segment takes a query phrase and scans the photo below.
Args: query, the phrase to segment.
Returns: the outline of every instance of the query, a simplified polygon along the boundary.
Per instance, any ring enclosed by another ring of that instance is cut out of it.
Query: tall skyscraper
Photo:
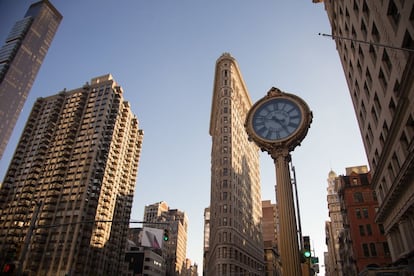
[[[338,190],[339,187],[337,174],[331,170],[328,175],[327,201],[328,205],[329,215],[330,221],[326,223],[325,227],[326,233],[326,243],[328,250],[328,257],[325,261],[325,271],[327,275],[336,276],[343,275],[342,268],[343,261],[342,257],[339,253],[339,237],[342,232],[344,228],[343,223],[343,218],[339,199]]]
[[[353,1],[341,1],[325,0],[324,4],[332,27],[332,33],[345,74],[372,174],[372,184],[378,197],[379,207],[376,216],[377,223],[383,223],[394,265],[407,264],[414,266],[414,199],[414,100],[414,65],[414,26],[413,22],[414,2],[394,0],[376,1],[357,0]]]
[[[64,91],[52,96],[37,99],[33,107],[0,190],[0,258],[2,262],[17,261],[24,271],[38,275],[117,275],[122,268],[132,203],[143,137],[143,131],[139,129],[137,117],[131,112],[129,103],[123,100],[123,89],[113,80],[111,75],[105,75],[93,79],[82,87],[69,91]],[[24,240],[28,237],[29,244],[25,247]],[[35,222],[32,229],[30,221]]]
[[[1,159],[7,145],[9,139],[37,74],[49,48],[53,38],[63,17],[49,1],[43,0],[31,5],[22,20],[16,22],[0,51],[0,147],[0,159]]]
[[[164,229],[168,229],[169,237],[168,241],[164,241],[162,250],[162,254],[166,262],[166,275],[181,275],[183,267],[185,271],[188,230],[188,219],[186,213],[177,209],[170,209],[166,202],[162,201],[151,205],[145,206],[144,213],[144,221],[150,223],[145,223],[144,226]],[[151,224],[152,221],[158,224]]]
[[[212,138],[211,169],[211,190],[209,243],[206,264],[207,275],[241,275],[245,273],[252,275],[261,275],[264,270],[264,258],[261,219],[262,215],[261,204],[261,191],[259,169],[259,148],[253,143],[249,142],[244,126],[247,113],[252,103],[237,63],[235,59],[229,54],[225,52],[216,62],[210,125],[209,132]]]

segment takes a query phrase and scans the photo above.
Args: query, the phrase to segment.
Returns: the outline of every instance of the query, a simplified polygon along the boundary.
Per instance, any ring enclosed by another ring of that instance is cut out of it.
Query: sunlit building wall
[[[167,202],[162,201],[146,206],[145,205],[144,214],[145,222],[144,226],[153,228],[166,229],[168,232],[169,240],[163,242],[162,254],[166,263],[166,273],[169,275],[180,275],[186,263],[186,259],[188,234],[188,218],[185,212],[175,209],[169,209]]]
[[[162,213],[167,211],[169,210],[169,206],[168,205],[165,201],[161,201],[153,204],[147,205],[144,208],[144,222],[152,222],[156,221],[160,217]],[[144,224],[148,227],[153,227],[157,228],[157,225]]]
[[[37,99],[32,109],[5,177],[0,193],[0,253],[3,260],[22,261],[23,270],[29,274],[50,275],[89,275],[93,273],[100,275],[117,275],[122,268],[130,215],[143,137],[143,131],[139,129],[138,119],[131,111],[129,103],[123,100],[123,89],[113,80],[110,74],[93,79],[82,87],[69,91],[64,91],[52,96]],[[23,242],[30,229],[29,224],[33,218],[36,223],[27,252],[23,249]]]
[[[18,118],[37,74],[50,46],[54,36],[62,19],[62,15],[56,9],[49,1],[40,1],[30,6],[23,19],[16,22],[6,39],[5,43],[0,50],[0,146],[0,159],[1,159]]]
[[[264,272],[263,244],[261,220],[262,215],[261,204],[261,191],[259,169],[259,148],[253,143],[248,141],[244,125],[247,113],[253,105],[236,61],[230,54],[225,53],[216,62],[212,104],[209,132],[212,138],[211,165],[211,189],[209,242],[205,274],[210,275],[239,275],[243,274],[258,275]]]
[[[334,40],[344,71],[361,133],[372,175],[372,183],[378,198],[379,206],[376,216],[377,222],[383,224],[394,264],[407,264],[414,265],[414,195],[414,100],[414,61],[414,20],[414,2],[397,0],[371,1],[365,0],[343,1],[325,0],[324,5],[330,21],[332,34],[337,37]]]

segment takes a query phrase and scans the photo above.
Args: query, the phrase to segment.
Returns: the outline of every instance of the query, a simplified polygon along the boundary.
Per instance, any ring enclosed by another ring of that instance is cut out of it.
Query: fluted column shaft
[[[283,275],[290,276],[301,276],[301,268],[299,250],[295,208],[293,196],[293,192],[290,175],[289,168],[290,155],[288,149],[279,149],[274,152],[271,155],[275,163],[276,173],[276,196],[279,213],[280,229],[278,241],[283,271]]]

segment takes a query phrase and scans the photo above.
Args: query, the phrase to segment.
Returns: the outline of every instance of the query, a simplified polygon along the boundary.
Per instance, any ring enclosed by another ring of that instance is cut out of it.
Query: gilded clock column
[[[279,219],[280,221],[278,242],[283,270],[283,275],[301,275],[301,269],[298,238],[295,210],[292,187],[289,169],[290,154],[287,148],[281,148],[270,153],[273,160],[274,160],[276,171],[276,181],[277,185],[275,187],[279,213]]]
[[[290,152],[294,150],[299,145],[306,135],[310,126],[312,119],[312,113],[307,105],[302,99],[295,95],[283,92],[279,89],[272,87],[266,95],[252,106],[247,115],[245,126],[249,139],[253,140],[262,150],[268,152],[271,156],[275,164],[276,174],[276,196],[279,212],[279,220],[280,224],[279,233],[279,250],[283,271],[283,275],[290,276],[301,276],[301,271],[300,254],[294,199],[289,167],[290,157]]]

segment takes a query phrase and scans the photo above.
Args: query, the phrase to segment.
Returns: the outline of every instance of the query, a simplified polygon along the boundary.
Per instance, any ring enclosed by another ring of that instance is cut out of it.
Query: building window
[[[388,256],[390,255],[390,252],[389,247],[387,242],[383,242],[383,250],[385,255]]]
[[[380,142],[382,148],[384,146],[385,140],[383,134],[381,134],[380,137]]]
[[[363,225],[359,225],[359,232],[360,236],[365,236],[365,230]]]
[[[392,159],[393,165],[395,170],[398,171],[400,168],[400,163],[396,154],[394,153],[392,157]]]
[[[359,8],[357,2],[358,1],[354,1],[354,3],[353,8],[356,14],[359,12]]]
[[[414,121],[412,116],[410,115],[407,121],[406,126],[407,140],[411,143],[414,137]]]
[[[379,192],[379,194],[381,201],[383,200],[385,195],[384,194],[383,183],[381,183],[378,190]]]
[[[364,89],[366,96],[367,99],[371,98],[370,97],[370,93],[369,88],[367,82],[364,82]]]
[[[227,274],[227,264],[222,264],[222,271],[223,275]]]
[[[369,9],[366,3],[366,1],[363,2],[362,10],[366,17],[369,17]]]
[[[386,89],[388,84],[385,76],[381,68],[380,67],[379,75],[379,77],[378,75],[381,84],[382,84],[384,91],[385,94],[385,89]]]
[[[408,140],[404,132],[403,132],[400,138],[400,142],[401,146],[402,149],[404,154],[408,154],[408,150],[409,146]]]
[[[375,243],[370,243],[370,246],[371,256],[377,256],[377,253]]]
[[[390,59],[387,53],[386,49],[384,49],[382,59],[384,65],[388,72],[388,74],[391,72],[392,68],[392,64]]]
[[[390,99],[389,108],[390,112],[392,116],[394,116],[396,108],[395,102],[394,102],[393,98]]]
[[[400,13],[398,9],[393,0],[390,0],[387,11],[387,15],[392,23],[396,26],[398,25],[400,18]]]
[[[383,224],[378,224],[379,231],[382,236],[383,234],[384,236],[385,232]]]
[[[359,74],[362,74],[362,67],[359,60],[358,60],[357,64],[357,68],[359,72]]]
[[[358,208],[356,208],[356,215],[357,219],[361,219],[362,218],[361,214],[361,210]]]
[[[373,86],[372,85],[372,78],[369,70],[368,69],[367,67],[366,74],[366,78],[368,82],[369,87]],[[369,91],[366,91],[368,94],[369,97]]]
[[[388,172],[390,179],[391,184],[393,182],[395,178],[395,174],[391,164],[389,164],[388,168]]]
[[[388,126],[386,121],[384,121],[383,128],[383,132],[386,139],[387,136],[389,131]]]
[[[361,22],[361,30],[363,34],[364,38],[365,39],[367,35],[367,29],[364,21],[362,19]]]
[[[403,40],[402,47],[403,48],[410,49],[414,49],[414,44],[411,36],[407,30],[406,32]]]
[[[369,141],[372,141],[373,138],[373,134],[372,129],[369,123],[368,126],[368,131]]]
[[[379,124],[378,123],[378,116],[374,107],[372,107],[371,111],[371,115],[374,121],[375,125]]]
[[[368,209],[366,208],[364,208],[362,209],[363,215],[364,218],[368,218]]]
[[[382,109],[381,106],[379,99],[376,93],[375,92],[374,100],[374,104],[376,109],[378,113],[380,113]]]
[[[363,117],[365,118],[366,114],[366,108],[363,100],[361,103],[361,109]]]
[[[363,115],[362,111],[359,112],[360,121],[363,123],[364,123],[365,119]]]
[[[369,253],[368,244],[362,244],[363,249],[363,253],[365,257],[369,257]]]
[[[357,202],[364,202],[362,193],[360,192],[355,192],[354,195],[354,201]]]
[[[373,37],[375,42],[379,42],[380,40],[380,35],[378,30],[375,24],[376,23],[373,23],[371,33]]]
[[[395,95],[397,99],[398,99],[398,98],[400,95],[400,84],[398,80],[396,80],[393,88],[394,95]]]
[[[376,63],[377,56],[375,48],[371,45],[370,44],[369,51],[370,55],[374,64]]]
[[[372,235],[372,229],[370,224],[368,224],[366,225],[367,235],[370,236]]]

